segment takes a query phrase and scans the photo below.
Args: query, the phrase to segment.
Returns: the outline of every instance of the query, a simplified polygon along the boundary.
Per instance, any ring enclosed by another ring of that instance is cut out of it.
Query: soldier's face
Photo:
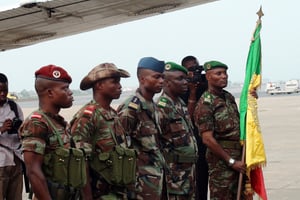
[[[116,77],[112,78],[107,78],[100,81],[101,93],[101,94],[110,99],[118,99],[120,96],[122,92],[122,87],[120,81],[120,77]]]
[[[164,79],[164,75],[161,73],[146,69],[145,69],[141,78],[141,84],[149,91],[153,93],[157,93],[161,92],[163,85]]]
[[[179,71],[173,71],[175,72],[170,72],[166,73],[165,78],[165,82],[166,86],[167,86],[174,96],[182,95],[186,93],[188,89],[187,75],[183,72]]]
[[[227,70],[222,68],[215,68],[217,69],[208,70],[206,73],[206,77],[208,81],[208,83],[210,87],[219,88],[225,88],[227,86],[228,80]]]
[[[197,60],[189,60],[185,62],[183,66],[188,70],[192,67],[200,65],[199,64]],[[188,77],[192,78],[194,74],[193,73],[192,71],[188,71]]]
[[[53,101],[56,106],[60,108],[68,108],[72,106],[73,102],[73,93],[70,89],[69,87],[69,83],[59,82],[58,82],[54,84],[54,85],[51,89],[51,93],[53,97]]]
[[[186,61],[184,64],[184,67],[189,70],[189,68],[193,67],[194,66],[198,66],[199,64],[197,60],[188,60],[190,61]]]

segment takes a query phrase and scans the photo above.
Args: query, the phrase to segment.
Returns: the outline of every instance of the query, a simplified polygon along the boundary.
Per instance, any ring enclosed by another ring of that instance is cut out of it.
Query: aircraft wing
[[[114,25],[139,19],[163,13],[211,2],[217,0],[50,0],[46,1],[32,1],[19,7],[0,12],[0,51],[18,48],[35,44],[41,42],[93,30]]]

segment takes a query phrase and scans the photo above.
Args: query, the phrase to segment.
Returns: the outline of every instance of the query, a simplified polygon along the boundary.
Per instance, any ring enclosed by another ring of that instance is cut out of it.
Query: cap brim
[[[121,77],[126,78],[130,77],[129,71],[128,73],[127,71],[122,69],[118,69],[120,76]]]
[[[93,81],[91,80],[90,79],[88,76],[85,76],[82,80],[80,84],[80,89],[82,90],[86,90],[91,88],[93,84]]]

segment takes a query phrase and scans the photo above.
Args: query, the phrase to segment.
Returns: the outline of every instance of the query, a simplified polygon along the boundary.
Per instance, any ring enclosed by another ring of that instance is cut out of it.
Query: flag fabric
[[[247,174],[250,180],[251,186],[255,193],[257,193],[263,200],[267,200],[267,198],[262,171],[262,167],[266,165],[266,157],[265,153],[263,140],[259,123],[257,112],[257,99],[250,94],[250,90],[251,91],[258,88],[261,84],[261,44],[260,33],[262,25],[260,20],[261,15],[258,20],[256,26],[251,42],[246,65],[246,72],[245,79],[243,87],[240,98],[240,125],[241,133],[240,138],[243,145],[245,145],[245,160],[247,167]]]

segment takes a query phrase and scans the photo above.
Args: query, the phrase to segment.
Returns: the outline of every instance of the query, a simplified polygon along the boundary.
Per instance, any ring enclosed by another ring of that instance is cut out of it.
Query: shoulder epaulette
[[[128,107],[130,108],[134,108],[132,109],[137,110],[139,106],[140,102],[139,98],[135,96],[134,96],[130,102],[129,101]]]
[[[206,92],[202,95],[204,95],[204,103],[212,103],[212,95],[210,93]]]
[[[168,100],[168,99],[164,97],[160,97],[160,98],[157,104],[158,106],[163,108],[166,107]]]

